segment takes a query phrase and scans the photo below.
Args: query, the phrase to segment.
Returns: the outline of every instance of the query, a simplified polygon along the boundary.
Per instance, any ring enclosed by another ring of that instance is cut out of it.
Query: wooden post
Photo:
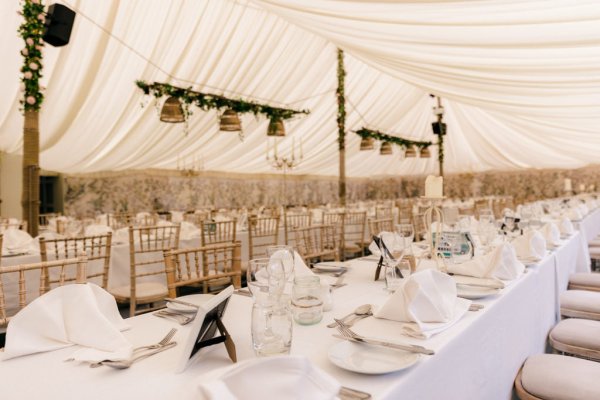
[[[344,57],[343,50],[338,49],[338,65],[337,69],[338,85],[336,93],[338,105],[338,113],[337,117],[338,129],[339,161],[339,192],[338,194],[340,206],[346,207],[346,182],[345,159],[345,120],[346,116],[345,105],[344,84],[345,80]]]
[[[40,198],[39,189],[39,110],[26,110],[24,114],[23,153],[22,199],[21,197],[23,217],[27,222],[28,232],[33,237],[38,236],[39,211]]]
[[[437,114],[438,123],[440,124],[440,129],[442,130],[438,136],[438,154],[439,172],[439,176],[443,177],[444,175],[443,162],[444,164],[444,140],[445,130],[441,124],[443,123],[443,114]],[[441,106],[441,98],[437,95],[437,105],[439,109]]]

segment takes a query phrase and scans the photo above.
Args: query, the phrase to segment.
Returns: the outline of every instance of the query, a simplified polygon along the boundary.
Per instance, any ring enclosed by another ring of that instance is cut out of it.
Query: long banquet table
[[[527,356],[545,351],[547,334],[558,319],[558,295],[565,290],[571,273],[589,271],[589,261],[585,258],[586,238],[595,237],[600,226],[596,225],[583,235],[578,231],[537,264],[527,268],[527,272],[496,295],[475,301],[486,306],[482,310],[468,313],[449,329],[427,340],[401,337],[403,341],[424,345],[436,351],[434,356],[425,356],[413,367],[399,372],[375,376],[358,374],[338,368],[328,360],[328,352],[339,340],[331,336],[335,332],[325,326],[335,317],[345,315],[361,303],[381,304],[386,298],[383,281],[373,282],[375,262],[366,260],[352,260],[345,282],[349,284],[334,291],[334,309],[326,313],[322,322],[313,326],[295,326],[291,353],[307,356],[313,363],[340,381],[343,385],[368,392],[378,399],[506,399],[511,398],[513,379]],[[182,348],[178,346],[171,350],[158,354],[126,370],[116,370],[105,368],[91,369],[84,365],[62,361],[71,355],[73,347],[0,362],[1,398],[43,398],[132,399],[199,398],[195,388],[205,373],[230,364],[224,348],[219,346],[207,352],[183,373],[179,375],[172,373]],[[239,360],[254,358],[250,332],[251,298],[233,295],[224,321],[235,341]],[[158,341],[174,323],[147,314],[129,319],[132,328],[124,333],[134,346]],[[355,331],[388,339],[399,338],[400,323],[367,317],[355,325]],[[180,340],[189,333],[189,326],[180,327],[174,340]],[[598,218],[600,213],[597,209],[589,218]]]

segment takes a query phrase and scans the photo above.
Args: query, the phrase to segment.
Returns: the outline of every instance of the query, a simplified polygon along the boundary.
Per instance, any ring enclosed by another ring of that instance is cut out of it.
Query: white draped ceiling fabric
[[[337,175],[338,168],[336,111],[336,47],[346,50],[348,131],[364,126],[418,140],[436,140],[431,131],[433,94],[442,96],[448,130],[445,172],[468,172],[533,168],[574,168],[597,162],[600,146],[600,2],[593,0],[392,1],[324,0],[60,0],[78,12],[69,45],[60,49],[46,45],[43,83],[47,88],[41,114],[41,164],[44,169],[70,173],[147,168],[171,168],[201,160],[206,170],[246,173],[274,173],[265,157],[267,120],[243,115],[244,142],[234,133],[219,132],[217,112],[194,110],[186,136],[181,125],[161,123],[153,100],[142,109],[143,96],[133,82],[137,79],[166,82],[206,92],[261,101],[277,106],[311,110],[311,115],[287,122],[288,137],[278,141],[278,153],[289,153],[293,143],[305,153],[303,161],[291,174]],[[21,21],[18,1],[1,1],[0,39],[2,54],[0,81],[0,151],[21,153],[23,119],[19,111],[19,76],[22,42],[15,33]],[[358,152],[360,138],[350,132],[347,139],[347,176],[356,177],[437,172],[436,150],[430,159],[403,159],[397,147],[393,156],[379,156],[378,151]]]

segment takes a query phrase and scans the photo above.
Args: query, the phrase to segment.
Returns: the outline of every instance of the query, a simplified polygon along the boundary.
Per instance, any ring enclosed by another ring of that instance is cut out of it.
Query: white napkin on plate
[[[247,360],[231,366],[214,371],[198,379],[198,388],[201,395],[198,399],[205,400],[236,400],[273,399],[284,400],[288,399],[301,400],[335,400],[341,385],[333,378],[315,366],[305,356],[281,356]]]
[[[3,360],[41,352],[51,351],[74,345],[84,346],[72,355],[75,360],[95,362],[105,359],[125,359],[131,357],[132,347],[120,331],[130,328],[120,316],[114,297],[94,283],[72,284],[56,288],[33,301],[14,316],[8,324]]]
[[[513,280],[519,277],[525,269],[523,263],[518,260],[514,246],[509,243],[502,243],[495,247],[494,250],[484,256],[476,257],[464,263],[447,265],[448,271],[457,274],[482,278],[496,278],[504,280]]]
[[[118,243],[129,243],[129,230],[126,226],[125,228],[121,228],[116,231],[113,237],[113,242]]]
[[[410,276],[397,291],[393,293],[381,308],[375,313],[375,317],[409,323],[403,326],[403,332],[408,335],[423,338],[427,338],[448,328],[461,318],[468,310],[471,301],[457,297],[456,285],[453,279],[448,275],[432,269],[426,269]]]
[[[109,226],[105,225],[97,224],[91,224],[93,225],[86,226],[84,230],[85,235],[92,236],[101,235],[105,235],[108,233],[112,232],[112,230]]]
[[[557,225],[552,222],[547,222],[541,229],[542,234],[543,234],[547,244],[547,246],[555,247],[562,244],[560,237],[561,236],[560,231]]]
[[[201,230],[192,223],[186,221],[182,221],[180,224],[180,239],[183,240],[190,240],[194,238],[198,238],[201,237]]]
[[[572,207],[574,208],[571,208],[567,211],[566,216],[572,221],[579,221],[582,219],[582,215],[578,208]]]
[[[515,248],[517,256],[520,259],[540,261],[546,254],[546,240],[540,231],[536,230],[529,230],[524,233],[524,235],[518,237],[513,240],[512,243]]]
[[[4,231],[3,236],[2,247],[3,253],[18,252],[27,252],[34,251],[36,247],[36,243],[32,237],[25,231],[12,227]],[[39,246],[38,249],[39,252]]]
[[[574,228],[572,223],[569,218],[565,217],[563,217],[560,222],[559,228],[562,235],[569,236],[573,234],[574,232]]]

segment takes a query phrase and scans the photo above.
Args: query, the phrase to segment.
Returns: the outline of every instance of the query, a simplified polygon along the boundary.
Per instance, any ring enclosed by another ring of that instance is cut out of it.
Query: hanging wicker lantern
[[[242,130],[240,120],[238,115],[235,111],[231,109],[227,109],[220,117],[220,130],[230,132],[237,132]]]
[[[360,143],[360,151],[374,150],[374,139],[371,137],[363,137]]]
[[[285,131],[285,127],[283,121],[278,118],[274,118],[270,120],[270,121],[267,132],[267,136],[277,136],[281,137],[286,135]]]
[[[381,144],[380,151],[380,155],[391,155],[392,153],[392,144],[389,142],[382,142]]]
[[[416,157],[416,151],[414,147],[415,146],[408,146],[405,152],[405,157],[408,158],[412,158]]]
[[[165,102],[162,108],[160,118],[161,121],[171,123],[180,123],[185,122],[185,117],[183,111],[182,105],[179,99],[175,97],[171,96]]]
[[[430,158],[431,156],[431,152],[428,147],[422,147],[420,151],[420,158]]]

